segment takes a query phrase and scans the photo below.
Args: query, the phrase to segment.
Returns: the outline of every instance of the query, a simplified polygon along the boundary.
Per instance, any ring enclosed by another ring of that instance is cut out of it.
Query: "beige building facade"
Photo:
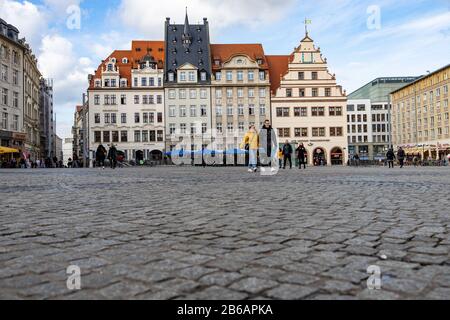
[[[449,102],[450,65],[448,65],[419,79],[391,93],[392,107],[392,133],[394,146],[404,148],[407,154],[411,157],[417,156],[425,160],[441,160],[450,153],[450,135]]]
[[[7,24],[4,20],[0,19],[0,145],[17,149],[21,151],[25,151],[25,135],[23,132],[23,87],[24,83],[23,76],[23,57],[25,48],[22,40],[18,40],[19,32],[14,26]]]
[[[305,37],[290,56],[268,56],[271,74],[272,96],[271,106],[273,127],[277,130],[279,143],[283,144],[287,139],[296,148],[302,142],[308,152],[308,164],[313,165],[345,165],[348,160],[348,151],[346,113],[347,97],[341,86],[337,85],[336,77],[328,71],[327,60],[323,58],[320,49],[315,47],[314,43],[307,33]]]
[[[268,71],[268,64],[261,44],[212,44],[211,48],[213,77],[212,75],[212,130],[215,134],[215,150],[232,150],[238,147],[243,137],[251,125],[255,125],[257,130],[261,129],[264,120],[270,117],[270,81]]]
[[[40,84],[41,74],[37,65],[37,59],[33,53],[29,45],[25,43],[24,64],[24,132],[26,133],[25,150],[32,161],[42,158],[41,149],[40,122]]]

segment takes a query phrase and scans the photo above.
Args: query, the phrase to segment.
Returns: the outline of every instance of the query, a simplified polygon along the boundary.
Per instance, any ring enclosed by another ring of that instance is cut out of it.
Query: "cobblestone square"
[[[54,170],[0,170],[0,299],[439,299],[450,299],[450,168],[351,168],[347,167],[282,170],[275,177],[247,173],[245,168],[156,167],[152,168]],[[67,287],[67,269],[72,264],[81,268],[81,290],[70,291]],[[378,266],[381,271],[381,290],[369,290],[367,284],[369,266]]]

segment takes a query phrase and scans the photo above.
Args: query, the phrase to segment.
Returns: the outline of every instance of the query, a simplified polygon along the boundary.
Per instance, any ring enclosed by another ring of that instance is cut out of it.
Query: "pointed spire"
[[[187,35],[189,34],[189,22],[188,17],[187,6],[186,9],[185,21],[184,28],[184,34]]]

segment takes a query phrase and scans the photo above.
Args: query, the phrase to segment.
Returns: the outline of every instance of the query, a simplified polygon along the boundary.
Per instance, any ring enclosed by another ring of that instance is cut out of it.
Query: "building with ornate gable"
[[[279,142],[284,143],[287,139],[296,147],[302,142],[308,152],[308,164],[313,165],[342,165],[348,163],[348,154],[346,112],[347,99],[345,91],[337,83],[335,75],[328,71],[327,59],[323,57],[320,49],[315,46],[307,31],[306,36],[302,39],[300,44],[290,56],[267,56],[270,68],[270,75],[272,90],[271,107],[273,127],[277,130]]]

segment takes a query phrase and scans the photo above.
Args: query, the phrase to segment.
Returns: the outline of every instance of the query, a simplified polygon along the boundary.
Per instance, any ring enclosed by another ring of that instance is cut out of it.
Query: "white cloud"
[[[65,119],[66,123],[58,128],[58,132],[64,137],[69,136],[70,132],[68,124],[71,120],[75,106],[81,103],[82,98],[82,94],[86,89],[88,84],[87,75],[95,69],[91,59],[87,57],[78,57],[71,41],[60,35],[57,34],[45,36],[42,41],[41,52],[39,59],[39,67],[45,77],[52,78],[54,82],[55,113],[63,116],[58,122],[59,124],[61,119]]]
[[[402,37],[403,39],[407,36],[407,40],[411,36],[415,37],[416,41],[420,38],[426,39],[430,36],[450,28],[450,11],[427,16],[411,21],[406,22],[402,24],[388,26],[374,32],[366,32],[355,39],[356,43],[375,39],[384,38]]]
[[[166,17],[171,17],[171,22],[184,23],[185,7],[188,6],[189,17],[191,23],[202,22],[203,17],[207,17],[214,26],[215,30],[227,27],[241,25],[249,27],[253,27],[277,21],[283,17],[296,1],[294,0],[285,0],[281,2],[278,0],[229,0],[225,1],[219,0],[171,0],[159,2],[157,6],[149,4],[148,0],[122,0],[118,10],[110,15],[117,15],[126,26],[137,30],[148,37],[156,37],[163,38],[164,30],[163,24]],[[201,16],[196,13],[201,12]]]
[[[41,54],[39,58],[39,68],[46,77],[54,79],[55,90],[55,97],[57,101],[59,100],[63,101],[80,99],[80,96],[87,86],[87,76],[94,68],[91,59],[87,57],[77,57],[72,44],[68,39],[58,35],[48,35],[42,40]]]
[[[34,48],[38,47],[43,34],[45,34],[47,30],[47,22],[46,15],[41,8],[31,2],[25,1],[21,2],[9,0],[0,0],[0,7],[1,17],[8,23],[12,24],[18,28],[20,32],[19,37],[26,37],[28,43]]]
[[[67,14],[66,13],[67,8],[73,5],[80,6],[80,3],[84,0],[44,0],[46,7],[55,13],[63,15]]]

